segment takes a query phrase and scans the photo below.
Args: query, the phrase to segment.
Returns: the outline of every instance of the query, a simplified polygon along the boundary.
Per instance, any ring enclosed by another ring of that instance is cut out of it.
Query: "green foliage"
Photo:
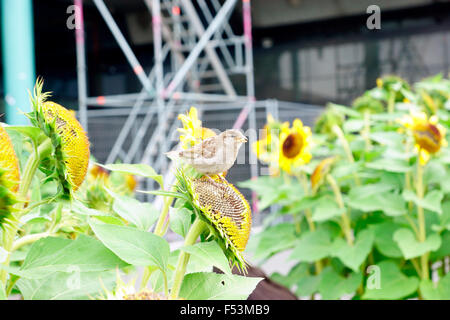
[[[315,124],[313,139],[316,143],[312,151],[312,162],[297,168],[295,176],[282,172],[277,176],[266,176],[240,184],[256,192],[264,209],[276,205],[263,223],[264,229],[253,239],[252,248],[255,258],[263,260],[285,251],[289,261],[296,261],[295,265],[287,274],[273,273],[272,279],[284,285],[301,297],[313,297],[320,293],[321,299],[339,299],[345,297],[356,299],[449,299],[449,275],[439,269],[439,281],[431,282],[431,266],[436,262],[442,263],[450,254],[450,149],[446,143],[439,141],[438,151],[429,155],[429,159],[419,159],[414,127],[404,125],[401,120],[410,117],[410,121],[423,121],[425,127],[436,126],[444,139],[449,140],[450,126],[450,81],[439,75],[411,85],[397,76],[388,76],[378,80],[376,88],[369,90],[355,100],[351,107],[330,103]],[[330,157],[336,159],[328,172],[318,165],[322,159]],[[426,118],[411,118],[415,112],[425,112]],[[430,119],[433,115],[438,116],[438,125]]]

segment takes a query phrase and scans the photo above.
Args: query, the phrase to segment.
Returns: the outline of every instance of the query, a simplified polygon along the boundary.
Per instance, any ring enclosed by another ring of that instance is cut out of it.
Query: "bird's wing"
[[[211,138],[206,139],[201,143],[200,143],[189,149],[185,150],[182,151],[180,155],[184,158],[195,159],[200,157],[204,159],[209,159],[214,157],[216,153],[217,147],[217,143],[215,137],[211,137]]]

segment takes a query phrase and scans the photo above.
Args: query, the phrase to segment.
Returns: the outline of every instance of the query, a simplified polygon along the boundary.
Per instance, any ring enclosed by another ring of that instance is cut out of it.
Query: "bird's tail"
[[[166,156],[170,159],[174,161],[179,159],[180,158],[179,155],[179,151],[173,150],[175,151],[170,151],[165,153]]]

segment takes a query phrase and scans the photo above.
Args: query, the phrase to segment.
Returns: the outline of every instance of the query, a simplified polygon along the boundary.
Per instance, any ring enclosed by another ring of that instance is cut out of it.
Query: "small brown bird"
[[[219,174],[230,169],[233,165],[237,157],[239,149],[243,143],[247,142],[247,138],[238,130],[234,129],[230,129],[223,132],[216,136],[205,139],[205,140],[189,149],[180,151],[172,151],[165,154],[173,160],[178,158],[192,166],[200,173],[207,175],[207,176]]]

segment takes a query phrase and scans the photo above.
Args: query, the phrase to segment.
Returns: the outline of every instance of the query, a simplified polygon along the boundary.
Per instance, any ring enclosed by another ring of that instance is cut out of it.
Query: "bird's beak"
[[[241,138],[240,138],[239,142],[244,143],[245,143],[249,140],[245,137]]]

